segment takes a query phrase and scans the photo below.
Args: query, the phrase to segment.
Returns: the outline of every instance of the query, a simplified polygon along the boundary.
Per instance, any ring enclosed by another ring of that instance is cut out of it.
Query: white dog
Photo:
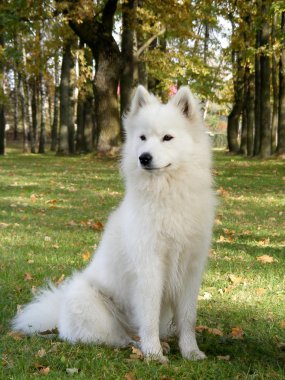
[[[124,121],[126,140],[123,151],[122,168],[125,180],[126,192],[123,200],[116,211],[110,216],[101,242],[91,262],[85,270],[75,274],[58,288],[52,286],[41,291],[13,320],[13,329],[29,333],[50,330],[57,327],[61,338],[71,342],[91,342],[116,346],[124,346],[130,343],[133,335],[139,335],[142,352],[146,358],[158,360],[163,363],[167,361],[162,349],[160,338],[168,336],[175,328],[182,356],[187,359],[204,359],[205,355],[197,346],[195,332],[197,298],[210,244],[214,212],[215,198],[212,188],[210,143],[202,122],[199,106],[189,89],[183,86],[167,104],[162,104],[139,85],[133,99],[130,110]]]

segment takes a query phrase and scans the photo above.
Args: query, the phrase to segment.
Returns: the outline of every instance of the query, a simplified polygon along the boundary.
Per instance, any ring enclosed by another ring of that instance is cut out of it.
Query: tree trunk
[[[278,80],[278,60],[279,58],[273,48],[272,59],[272,94],[273,98],[272,117],[271,143],[272,144],[271,149],[272,153],[276,151],[277,143],[277,139],[278,117],[278,105],[279,101]],[[272,29],[272,44],[273,46],[276,42],[276,34],[277,18],[277,14],[276,12],[273,16]]]
[[[263,22],[261,32],[261,46],[263,49],[260,56],[260,82],[261,92],[260,117],[261,121],[260,148],[260,158],[268,158],[271,154],[271,115],[270,92],[270,63],[269,50],[270,27],[267,19],[269,12],[269,0],[262,0],[261,13],[263,16]]]
[[[24,85],[24,80],[22,74],[19,74],[20,90],[21,111],[22,120],[23,138],[23,151],[24,153],[28,152],[28,132],[27,115],[26,104],[25,100]]]
[[[34,143],[35,147],[37,145],[38,135],[38,88],[37,79],[35,78],[33,78],[32,83],[32,97],[31,101],[32,115],[32,131]]]
[[[118,146],[120,139],[120,120],[119,116],[117,91],[121,68],[121,58],[119,48],[112,34],[114,21],[114,16],[117,6],[117,0],[107,0],[102,11],[102,16],[95,15],[92,19],[89,15],[79,23],[74,20],[70,20],[70,26],[81,39],[85,43],[90,47],[96,62],[96,70],[94,83],[95,105],[96,124],[98,133],[96,140],[98,151],[105,152],[112,150],[112,148]]]
[[[127,2],[123,2],[122,9],[122,46],[121,50],[122,62],[122,70],[120,80],[120,106],[121,116],[127,110],[129,106],[133,88],[134,80],[134,28],[136,20],[136,16],[137,0],[128,0]]]
[[[261,92],[260,71],[260,54],[258,51],[255,55],[255,117],[255,124],[254,145],[254,156],[258,155],[260,151],[260,132],[261,118],[260,114],[261,110]],[[257,30],[256,35],[256,50],[258,50],[260,46],[260,30]]]
[[[279,65],[279,105],[278,126],[278,142],[277,151],[278,155],[285,155],[285,41],[284,38],[282,44],[281,55]],[[284,37],[285,35],[285,12],[282,12],[281,19],[281,31]]]
[[[19,114],[19,85],[18,74],[15,68],[14,70],[14,95],[13,102],[14,106],[13,111],[13,119],[14,123],[13,134],[13,139],[16,140],[17,140],[18,136],[18,132]]]
[[[0,155],[4,155],[5,153],[5,116],[4,89],[4,66],[2,60],[0,60]],[[4,29],[2,25],[0,23],[0,48],[3,49],[4,47]]]
[[[234,81],[234,102],[232,110],[228,117],[228,129],[227,127],[228,146],[229,152],[234,153],[238,153],[239,151],[238,135],[239,129],[239,123],[241,114],[243,107],[243,91],[244,93],[243,84],[243,75],[242,60],[241,55],[238,51],[237,55],[236,66],[236,71]]]
[[[55,87],[54,98],[54,106],[53,121],[51,129],[51,151],[56,151],[57,145],[58,134],[59,114],[59,95],[60,89],[59,91],[59,87],[56,83]]]
[[[73,59],[71,51],[71,42],[67,41],[66,45],[64,47],[63,53],[61,73],[60,94],[60,121],[59,138],[58,153],[65,154],[69,154],[69,134],[70,126],[72,121],[71,118],[72,112],[71,108],[72,106],[70,96],[72,92],[71,85],[71,70],[73,66]]]
[[[40,78],[40,91],[41,111],[41,120],[40,127],[39,146],[39,153],[45,153],[46,133],[46,90],[43,76],[41,73]]]
[[[247,126],[247,156],[251,157],[252,155],[253,157],[254,139],[254,130],[255,116],[254,111],[255,113],[254,106],[255,89],[254,86],[254,74],[249,72],[248,83],[246,98],[246,104]]]

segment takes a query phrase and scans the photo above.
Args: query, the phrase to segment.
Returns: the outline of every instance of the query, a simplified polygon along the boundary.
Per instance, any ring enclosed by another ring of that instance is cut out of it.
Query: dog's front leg
[[[179,334],[179,344],[181,353],[184,358],[190,360],[198,360],[205,359],[206,355],[200,350],[197,344],[195,331],[196,323],[197,300],[202,278],[203,269],[203,265],[199,265],[195,268],[191,268],[185,280],[181,296],[178,301],[177,304],[175,316],[177,326]]]
[[[164,356],[159,337],[159,326],[161,303],[163,288],[163,268],[159,258],[151,256],[151,258],[148,252],[147,257],[143,257],[138,266],[136,292],[134,301],[136,316],[139,327],[139,333],[141,341],[141,348],[145,358],[151,360],[157,360],[162,363],[167,363],[168,359]]]

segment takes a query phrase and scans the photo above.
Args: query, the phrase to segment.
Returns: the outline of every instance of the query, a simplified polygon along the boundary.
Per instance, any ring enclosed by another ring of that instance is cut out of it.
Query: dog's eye
[[[163,138],[163,141],[169,141],[173,139],[173,136],[169,135],[165,135]]]
[[[140,138],[143,142],[144,141],[146,140],[146,136],[145,135],[141,135]]]

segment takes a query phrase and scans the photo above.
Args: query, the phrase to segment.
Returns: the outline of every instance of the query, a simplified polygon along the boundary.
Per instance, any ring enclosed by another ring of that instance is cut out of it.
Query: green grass
[[[47,378],[54,379],[70,378],[66,368],[75,368],[79,370],[72,378],[90,379],[285,379],[285,241],[284,162],[271,160],[262,162],[229,156],[221,152],[215,153],[215,185],[220,195],[211,254],[199,298],[198,325],[202,327],[197,334],[200,347],[208,354],[208,360],[201,362],[188,362],[182,359],[175,340],[169,342],[171,347],[170,364],[166,366],[130,359],[131,349],[114,349],[81,344],[73,345],[60,341],[57,336],[39,337],[11,336],[9,323],[18,306],[30,300],[32,290],[40,286],[50,277],[55,282],[86,265],[86,259],[100,239],[101,231],[96,230],[97,222],[105,223],[109,213],[119,202],[123,194],[123,185],[119,176],[117,162],[111,159],[96,158],[92,156],[74,157],[57,157],[50,155],[23,155],[11,149],[6,156],[0,158],[0,319],[1,379],[33,379],[39,376],[49,367]],[[265,255],[272,257],[273,263],[262,263],[256,259]],[[241,339],[235,339],[232,333],[234,327],[242,334]],[[37,354],[42,349],[43,356]],[[219,359],[219,355],[229,360]]]

